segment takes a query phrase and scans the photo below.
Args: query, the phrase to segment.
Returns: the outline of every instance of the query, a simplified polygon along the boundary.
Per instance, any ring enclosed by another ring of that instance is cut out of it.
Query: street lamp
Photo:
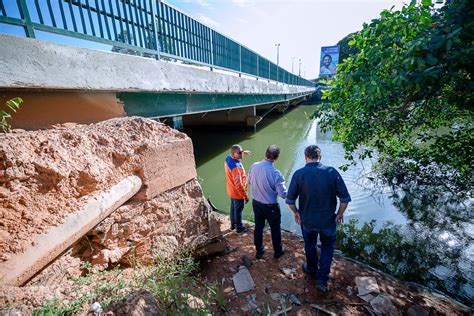
[[[292,57],[292,73],[294,73],[294,61],[295,57]]]
[[[301,59],[299,59],[299,75],[301,78],[301,66],[302,62],[301,64]]]

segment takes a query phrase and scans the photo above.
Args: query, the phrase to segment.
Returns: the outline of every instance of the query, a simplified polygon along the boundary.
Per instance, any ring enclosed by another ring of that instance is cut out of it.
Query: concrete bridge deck
[[[218,72],[210,71],[205,68],[148,58],[61,45],[29,38],[0,34],[0,102],[4,103],[8,99],[15,96],[21,97],[25,100],[24,105],[15,117],[13,126],[29,129],[46,127],[52,124],[67,122],[89,123],[113,117],[137,115],[147,117],[172,117],[200,113],[199,117],[204,118],[208,112],[227,110],[225,116],[217,115],[224,119],[223,123],[243,122],[247,125],[252,125],[258,121],[255,106],[284,103],[300,99],[314,92],[314,87],[292,85],[266,80],[259,80]],[[222,118],[209,120],[210,115],[206,124],[218,123]]]

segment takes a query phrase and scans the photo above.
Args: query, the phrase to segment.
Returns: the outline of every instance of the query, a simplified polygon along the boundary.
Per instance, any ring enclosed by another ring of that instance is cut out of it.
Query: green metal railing
[[[0,23],[23,27],[27,37],[35,38],[35,31],[42,31],[110,45],[115,52],[139,55],[147,57],[178,59],[183,61],[227,70],[293,85],[314,86],[314,83],[292,74],[246,47],[208,27],[160,0],[15,0],[6,1],[0,0]]]

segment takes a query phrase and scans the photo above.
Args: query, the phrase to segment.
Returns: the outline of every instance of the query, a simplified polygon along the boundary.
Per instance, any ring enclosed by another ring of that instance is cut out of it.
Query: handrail
[[[315,87],[314,83],[291,73],[236,41],[201,23],[170,5],[159,0],[30,0],[6,1],[0,0],[0,23],[24,27],[26,37],[35,38],[35,30],[58,34],[111,45],[114,52],[137,55],[159,59],[175,59],[190,63],[226,70],[255,77],[293,85]]]

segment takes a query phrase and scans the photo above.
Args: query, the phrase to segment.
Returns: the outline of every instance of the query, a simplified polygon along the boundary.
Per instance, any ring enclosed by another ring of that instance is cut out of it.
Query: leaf
[[[22,104],[23,101],[24,100],[18,97],[17,97],[12,99],[11,99],[6,102],[6,104],[11,110],[15,112],[19,109],[21,104]]]
[[[354,46],[352,45],[356,44],[356,41],[353,39],[349,41],[348,44],[350,46]]]

